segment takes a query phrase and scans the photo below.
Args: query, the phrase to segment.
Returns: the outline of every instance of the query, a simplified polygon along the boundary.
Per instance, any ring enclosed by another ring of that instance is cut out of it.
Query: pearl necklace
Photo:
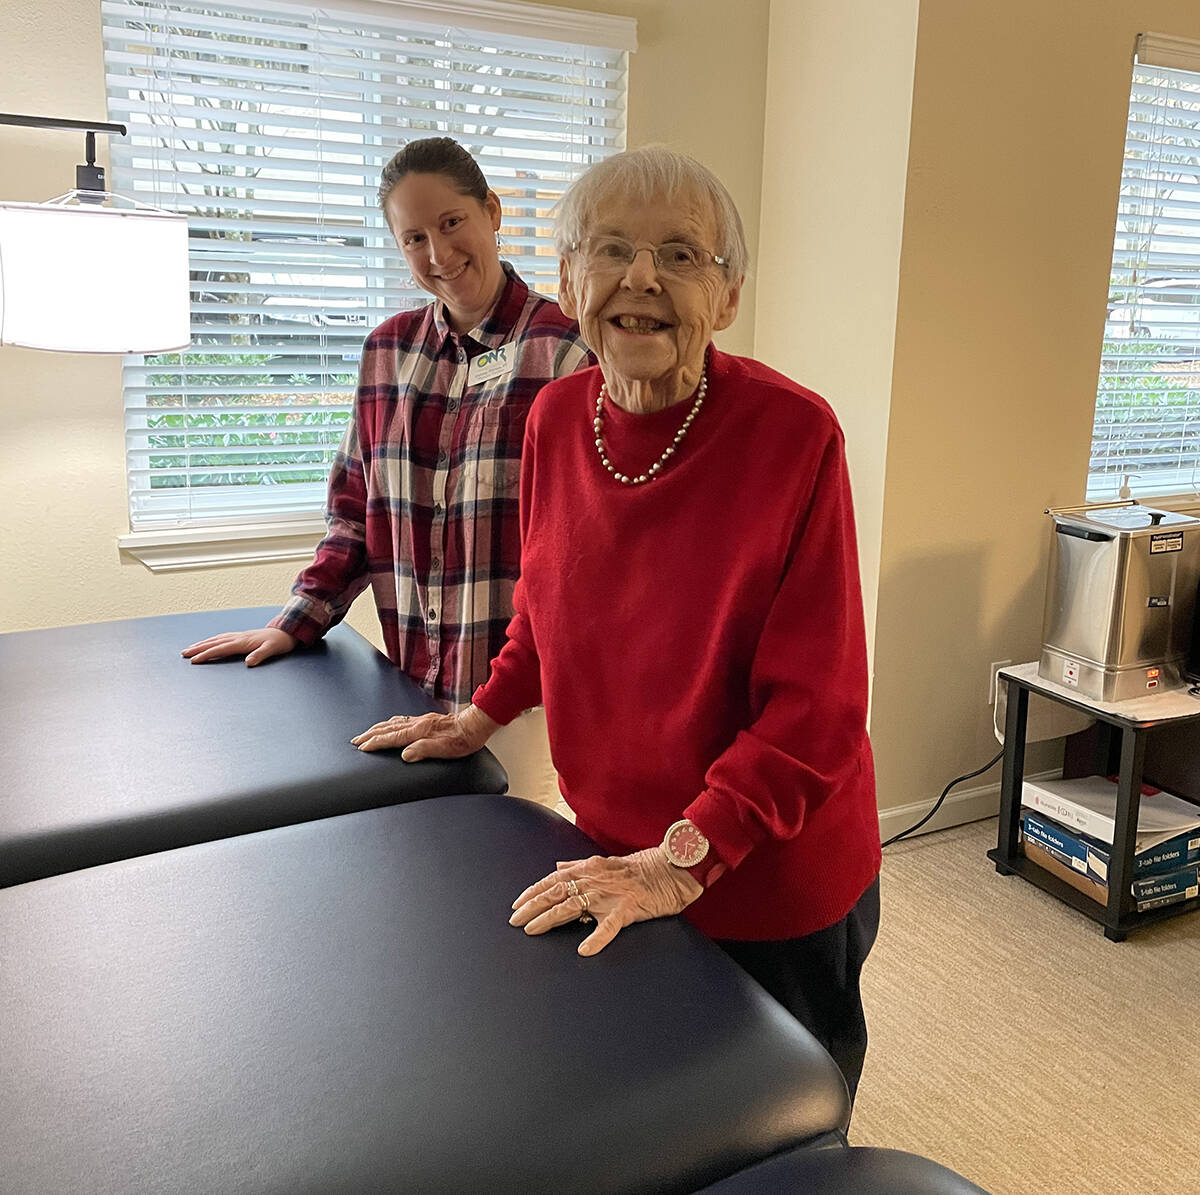
[[[603,441],[602,428],[603,417],[602,413],[603,403],[606,393],[606,383],[601,384],[594,417],[595,444],[602,465],[618,481],[627,486],[642,485],[655,478],[667,463],[687,434],[703,403],[707,389],[707,372],[704,368],[692,407],[673,439],[657,461],[642,474],[632,477],[618,472],[608,457]]]

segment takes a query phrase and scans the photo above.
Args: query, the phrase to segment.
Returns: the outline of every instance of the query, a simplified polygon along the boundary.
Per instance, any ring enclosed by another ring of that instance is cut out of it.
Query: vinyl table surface
[[[592,853],[594,844],[557,814],[515,797],[466,794],[385,807],[182,848],[0,890],[0,1059],[0,1185],[7,1195],[163,1195],[370,1192],[611,1194],[693,1192],[773,1153],[837,1136],[849,1117],[845,1086],[832,1060],[792,1018],[710,942],[677,917],[630,926],[600,955],[584,960],[575,950],[585,930],[576,923],[537,938],[507,924],[511,901],[560,861]]]
[[[404,763],[397,752],[361,753],[348,739],[393,714],[428,712],[433,705],[415,685],[354,630],[338,625],[317,645],[248,669],[241,659],[195,666],[180,656],[181,648],[215,633],[264,625],[276,607],[154,617],[0,635],[0,887],[137,855],[384,804],[451,793],[505,791],[508,777],[486,749],[465,760]]]

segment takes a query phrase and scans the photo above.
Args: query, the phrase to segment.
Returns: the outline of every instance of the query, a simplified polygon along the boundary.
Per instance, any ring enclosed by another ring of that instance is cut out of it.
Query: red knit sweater
[[[521,482],[522,568],[508,640],[473,701],[500,724],[539,702],[545,704],[552,755],[564,797],[584,830],[613,855],[656,845],[679,816],[692,818],[730,870],[715,881],[684,915],[714,938],[781,940],[814,932],[843,918],[879,871],[880,851],[872,759],[865,727],[867,690],[864,630],[852,508],[840,428],[824,399],[758,363],[709,349],[707,400],[669,466],[644,487],[625,487],[600,466],[592,423],[601,376],[595,367],[544,387],[528,418]],[[690,400],[651,414],[629,414],[605,400],[603,437],[616,469],[635,476],[658,458],[691,408]]]

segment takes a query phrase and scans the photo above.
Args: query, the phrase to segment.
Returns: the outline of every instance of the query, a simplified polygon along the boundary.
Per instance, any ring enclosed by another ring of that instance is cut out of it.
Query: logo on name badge
[[[472,385],[504,377],[511,373],[516,366],[517,348],[515,341],[480,354],[472,359],[469,366],[467,384]]]

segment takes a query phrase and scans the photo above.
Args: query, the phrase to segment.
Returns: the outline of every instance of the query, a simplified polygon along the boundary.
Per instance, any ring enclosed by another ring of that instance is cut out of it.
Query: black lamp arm
[[[128,132],[126,126],[120,123],[87,121],[0,113],[0,124],[40,128],[78,130],[124,135]]]
[[[0,124],[52,129],[81,130],[86,132],[85,150],[86,156],[86,165],[76,165],[76,190],[103,192],[105,188],[104,168],[95,166],[95,132],[124,135],[128,132],[126,126],[120,123],[83,121],[66,119],[0,113]]]

